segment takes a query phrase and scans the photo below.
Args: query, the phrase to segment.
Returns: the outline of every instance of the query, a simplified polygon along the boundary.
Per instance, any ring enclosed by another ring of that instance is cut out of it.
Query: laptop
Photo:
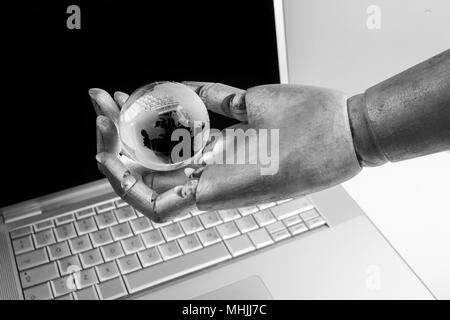
[[[244,208],[207,212],[197,211],[185,212],[172,221],[161,224],[154,223],[122,201],[96,170],[94,114],[87,98],[88,87],[102,87],[108,90],[131,91],[144,83],[162,79],[222,82],[244,88],[265,83],[315,81],[311,78],[295,77],[303,72],[290,63],[294,58],[292,49],[300,41],[289,24],[309,16],[309,27],[320,28],[314,25],[315,17],[296,4],[314,3],[306,1],[260,1],[258,8],[248,2],[228,1],[213,7],[201,1],[175,9],[163,4],[134,5],[128,2],[115,2],[107,6],[90,4],[81,6],[81,30],[68,30],[61,15],[71,3],[29,7],[31,23],[38,24],[41,28],[30,28],[24,21],[15,32],[26,39],[11,36],[11,58],[19,59],[10,75],[12,85],[22,84],[24,74],[34,81],[32,86],[6,88],[16,93],[24,92],[37,107],[6,110],[8,117],[18,117],[22,111],[29,112],[24,130],[19,131],[13,140],[10,157],[2,160],[9,169],[4,180],[13,183],[3,190],[0,226],[0,299],[64,299],[69,300],[102,299],[434,299],[431,292],[341,186],[306,196]],[[212,127],[227,127],[230,120],[211,114]],[[13,10],[2,21],[16,21]],[[15,94],[7,103],[18,102]]]

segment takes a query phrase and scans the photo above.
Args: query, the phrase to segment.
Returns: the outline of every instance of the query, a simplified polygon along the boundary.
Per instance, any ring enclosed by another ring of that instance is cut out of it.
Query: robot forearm
[[[364,93],[351,97],[347,102],[350,121],[355,148],[361,164],[365,166],[379,166],[388,161],[394,162],[417,157],[450,149],[450,49],[368,89]]]

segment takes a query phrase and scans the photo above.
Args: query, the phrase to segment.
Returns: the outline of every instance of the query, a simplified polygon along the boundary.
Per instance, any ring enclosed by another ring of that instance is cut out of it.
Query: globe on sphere
[[[209,117],[205,104],[195,92],[183,84],[174,82],[156,82],[144,86],[136,90],[127,100],[121,110],[119,122],[119,135],[124,149],[129,157],[148,168],[159,171],[167,171],[180,168],[199,158],[207,142],[210,125]]]

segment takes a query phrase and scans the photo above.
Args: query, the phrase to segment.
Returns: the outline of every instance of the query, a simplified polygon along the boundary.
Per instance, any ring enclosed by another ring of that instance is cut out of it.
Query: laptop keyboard
[[[179,277],[246,254],[327,224],[325,220],[306,197],[303,197],[238,209],[205,212],[201,211],[188,212],[172,221],[164,223],[154,223],[119,199],[115,199],[11,231],[10,235],[25,299],[117,299],[155,286]]]

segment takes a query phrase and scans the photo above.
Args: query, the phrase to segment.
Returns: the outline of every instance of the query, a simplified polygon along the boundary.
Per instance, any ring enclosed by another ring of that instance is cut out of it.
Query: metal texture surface
[[[8,231],[6,225],[0,225],[0,300],[17,300],[22,298],[22,294],[20,289],[18,286],[18,279],[17,274],[15,271],[14,258],[11,253],[12,252],[10,242]]]
[[[363,165],[370,166],[380,165],[388,161],[394,162],[417,157],[450,149],[450,50],[447,50],[405,71],[366,90],[364,94],[355,96],[349,99],[348,104],[350,117],[356,150]]]
[[[347,111],[345,95],[338,91],[308,86],[290,85],[266,85],[249,89],[246,93],[245,98],[249,126],[255,129],[279,129],[279,172],[273,175],[260,175],[260,165],[208,165],[200,177],[196,195],[198,209],[205,210],[238,207],[277,200],[294,195],[307,194],[333,186],[354,176],[361,170],[354,148]]]

